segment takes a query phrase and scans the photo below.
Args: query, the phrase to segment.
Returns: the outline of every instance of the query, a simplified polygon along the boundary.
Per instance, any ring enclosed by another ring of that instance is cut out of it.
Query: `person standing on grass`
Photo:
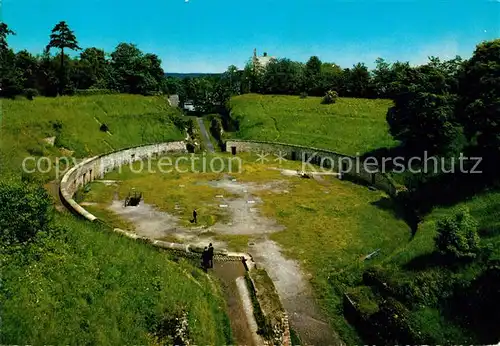
[[[193,222],[196,223],[197,223],[197,212],[195,208],[193,211]]]
[[[209,267],[212,268],[213,268],[213,261],[214,253],[214,249],[212,245],[212,243],[210,243],[208,249],[208,250]]]

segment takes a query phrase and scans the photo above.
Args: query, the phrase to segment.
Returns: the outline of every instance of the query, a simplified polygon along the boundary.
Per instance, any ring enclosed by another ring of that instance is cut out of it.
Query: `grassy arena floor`
[[[231,175],[241,182],[264,183],[277,180],[286,182],[288,194],[278,193],[265,189],[255,194],[263,200],[260,210],[263,214],[278,221],[286,230],[272,234],[271,238],[279,243],[289,257],[296,259],[311,276],[311,281],[316,290],[316,295],[327,312],[335,329],[342,333],[347,341],[358,340],[356,334],[345,322],[341,313],[343,290],[359,280],[360,271],[365,265],[361,258],[380,247],[382,254],[373,262],[378,262],[409,241],[410,234],[407,225],[390,211],[390,203],[383,193],[331,177],[324,177],[324,181],[283,176],[278,170],[270,170],[268,165],[255,163],[255,157],[250,154],[242,154],[242,172]],[[134,173],[125,165],[121,174],[114,172],[107,175],[105,179],[114,179],[122,181],[117,188],[94,182],[84,201],[97,202],[102,209],[112,201],[115,189],[123,198],[132,187],[143,192],[147,203],[157,205],[159,209],[174,214],[176,205],[184,207],[186,213],[181,215],[184,227],[189,227],[191,206],[197,205],[202,225],[209,226],[219,221],[226,221],[226,217],[214,202],[214,196],[218,194],[228,195],[227,191],[198,184],[220,178],[224,173],[175,173],[168,174]],[[252,240],[252,236],[232,236],[225,236],[230,246],[238,246],[237,250],[243,250],[247,242]],[[280,168],[298,169],[299,165],[294,162],[285,162]],[[134,169],[139,168],[136,162]],[[226,160],[230,157],[223,155]]]
[[[339,98],[335,104],[323,105],[320,97],[310,97],[303,99],[296,96],[245,94],[231,99],[232,117],[240,120],[240,131],[232,135],[238,138],[281,142],[327,149],[350,155],[361,154],[377,148],[394,146],[396,143],[389,134],[386,119],[386,113],[392,103],[388,100],[357,99],[351,98]]]

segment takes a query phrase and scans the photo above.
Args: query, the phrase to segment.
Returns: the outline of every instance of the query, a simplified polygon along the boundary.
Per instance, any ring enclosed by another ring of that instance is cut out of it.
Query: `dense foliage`
[[[145,344],[231,344],[231,334],[221,295],[210,280],[198,269],[186,262],[174,263],[166,253],[155,251],[147,245],[131,241],[112,232],[98,224],[92,224],[77,219],[70,215],[55,214],[51,209],[52,200],[42,187],[22,184],[14,181],[0,184],[0,269],[3,283],[0,287],[1,316],[0,344],[62,344],[103,345],[136,343]]]
[[[471,216],[468,210],[463,210],[453,216],[438,221],[437,228],[437,236],[435,240],[437,249],[444,255],[452,256],[454,259],[458,259],[466,257],[475,257],[479,249],[479,236],[477,232],[478,224],[476,220]]]
[[[0,96],[8,97],[23,94],[31,98],[36,95],[52,96],[68,94],[74,94],[77,90],[96,89],[103,90],[98,93],[108,93],[112,91],[150,95],[167,92],[167,85],[160,59],[154,54],[145,54],[133,44],[125,43],[120,43],[112,53],[108,55],[102,49],[91,47],[83,49],[77,57],[71,57],[64,52],[68,50],[80,51],[77,38],[66,22],[62,21],[53,28],[46,49],[40,55],[34,55],[24,50],[15,52],[7,46],[7,36],[15,34],[5,23],[0,23],[0,89]],[[51,48],[58,48],[58,53],[54,56],[49,53]]]
[[[2,247],[8,247],[13,245],[22,244],[30,241],[40,232],[47,232],[49,225],[51,216],[52,202],[44,188],[36,185],[28,185],[17,182],[0,182],[0,213],[0,242]]]

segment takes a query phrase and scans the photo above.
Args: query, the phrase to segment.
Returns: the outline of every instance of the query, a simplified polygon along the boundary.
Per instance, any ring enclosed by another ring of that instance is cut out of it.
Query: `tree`
[[[471,216],[468,209],[463,208],[453,216],[439,220],[437,224],[437,235],[435,238],[435,244],[438,251],[442,254],[456,259],[465,258],[474,258],[479,250],[479,237],[477,232],[478,224],[476,220]]]
[[[264,70],[257,61],[250,60],[246,63],[243,74],[243,79],[242,84],[243,82],[242,90],[245,92],[251,92],[255,93],[259,92],[263,92],[264,74]]]
[[[145,62],[144,66],[145,72],[151,76],[153,86],[150,90],[145,89],[141,92],[144,94],[160,92],[164,90],[165,80],[165,74],[163,69],[161,66],[162,61],[156,54],[146,53],[143,58]]]
[[[242,74],[240,73],[235,65],[230,65],[227,70],[222,76],[222,80],[225,86],[229,91],[231,95],[236,95],[240,94],[242,86]]]
[[[37,84],[41,94],[48,96],[56,96],[60,85],[60,73],[58,73],[58,58],[50,56],[48,52],[46,52],[39,58],[39,67],[37,75]]]
[[[469,139],[477,138],[477,142],[479,147],[498,156],[500,145],[500,38],[492,41],[482,43],[478,45],[470,60],[466,61],[463,65],[463,69],[459,76],[459,90],[458,92],[460,99],[457,109],[458,116],[460,120],[464,125],[465,131]]]
[[[64,66],[64,49],[77,50],[81,49],[78,44],[76,37],[65,21],[62,21],[55,25],[55,26],[52,30],[49,43],[46,47],[46,51],[49,52],[51,48],[55,48],[60,49],[60,84],[59,89],[60,95],[64,93],[65,84],[66,82]]]
[[[16,68],[15,63],[15,55],[13,50],[9,49],[7,42],[7,36],[16,34],[8,28],[7,24],[0,22],[0,96],[12,97],[22,92],[22,86],[23,82],[22,77],[22,71]]]
[[[342,68],[338,65],[334,63],[322,63],[321,70],[320,78],[321,88],[321,94],[325,93],[329,90],[335,90],[341,94],[344,89],[342,85],[343,72]]]
[[[165,79],[166,90],[167,88],[167,93],[171,95],[176,94],[180,94],[181,92],[180,87],[181,79],[169,76]]]
[[[394,79],[394,74],[391,69],[391,65],[382,58],[377,58],[375,62],[377,67],[372,71],[372,79],[374,91],[376,96],[383,98],[391,96],[389,93],[391,81],[392,83]]]
[[[307,62],[304,69],[304,90],[310,95],[318,96],[322,95],[321,75],[322,63],[320,59],[316,56],[312,56]]]
[[[414,154],[422,154],[425,150],[432,154],[444,154],[455,152],[461,148],[461,126],[456,122],[454,113],[456,98],[454,95],[440,95],[424,92],[406,92],[398,95],[394,100],[394,106],[390,108],[387,114],[387,121],[389,125],[391,135],[397,140],[401,141],[404,147],[410,152]]]
[[[111,54],[111,64],[113,76],[113,88],[121,92],[136,94],[144,94],[144,95],[157,93],[164,89],[166,83],[163,70],[161,67],[161,60],[154,54],[144,54],[134,44],[120,43]]]
[[[109,68],[107,60],[106,62],[105,52],[101,49],[92,47],[86,49],[80,54],[80,58],[76,65],[76,69],[74,77],[78,89],[87,89],[92,87],[99,88],[107,88],[109,81]]]
[[[15,32],[10,29],[9,28],[7,24],[3,22],[0,22],[0,51],[3,51],[8,49],[7,37],[10,35],[16,35]]]
[[[299,63],[292,61],[289,59],[277,59],[279,60],[272,59],[267,65],[265,69],[263,81],[263,92],[269,94],[298,94],[301,88],[301,84],[303,65]]]
[[[39,67],[38,59],[27,51],[23,50],[16,53],[15,60],[15,67],[22,71],[23,85],[23,89],[33,89],[37,87],[37,75]]]
[[[359,63],[355,65],[354,64],[353,68],[345,70],[345,78],[344,82],[346,83],[347,95],[355,97],[366,97],[371,96],[371,89],[370,91],[371,83],[371,79],[370,74],[367,67],[363,63]]]
[[[413,68],[407,63],[396,63],[391,66],[392,80],[388,87],[387,95],[392,95],[394,106],[390,108],[387,114],[387,119],[390,129],[390,133],[414,154],[422,153],[427,150],[432,154],[450,154],[461,150],[464,144],[463,131],[462,127],[456,116],[456,107],[458,98],[455,92],[457,88],[457,75],[460,64],[460,59],[454,59],[443,63],[439,59],[431,57],[429,63]]]

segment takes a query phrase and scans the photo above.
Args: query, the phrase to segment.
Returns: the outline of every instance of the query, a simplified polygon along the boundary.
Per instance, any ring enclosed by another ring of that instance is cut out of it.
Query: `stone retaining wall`
[[[187,153],[186,143],[181,142],[171,142],[147,145],[129,148],[97,156],[84,160],[68,171],[63,177],[60,184],[60,192],[61,200],[66,207],[77,214],[92,222],[103,222],[79,205],[73,198],[74,194],[79,188],[96,179],[102,179],[106,173],[125,164],[129,164],[136,161],[173,152]],[[114,232],[135,240],[144,242],[156,247],[171,251],[181,256],[188,257],[199,258],[202,249],[188,244],[173,243],[150,239],[129,231],[111,227]],[[228,252],[224,250],[222,251],[216,251],[214,259],[218,261],[242,261],[247,271],[252,271],[255,267],[255,263],[250,255],[246,253],[242,253]],[[283,310],[283,346],[290,346],[290,332],[287,314]]]
[[[90,158],[81,162],[71,169],[63,176],[60,186],[60,193],[61,199],[68,209],[82,216],[89,221],[100,221],[97,217],[90,213],[78,204],[72,197],[78,189],[88,183],[96,179],[102,179],[107,172],[126,164],[156,156],[174,152],[181,153],[187,153],[186,143],[182,141],[168,142],[141,146],[124,149]],[[198,256],[203,249],[187,244],[170,243],[162,241],[154,240],[141,236],[129,231],[110,227],[116,232],[132,239],[147,242],[157,247],[182,253],[188,256]],[[215,254],[215,258],[219,260],[244,261],[247,268],[250,269],[253,267],[253,261],[248,254],[220,251]]]
[[[72,197],[77,190],[81,187],[97,178],[103,178],[106,173],[116,168],[129,163],[172,152],[180,152],[186,153],[187,151],[185,143],[181,141],[170,142],[133,147],[97,156],[84,160],[68,171],[63,177],[61,181],[60,191],[63,199],[80,214],[89,220],[94,221],[95,217],[87,212],[73,201]]]
[[[385,192],[392,197],[396,196],[397,192],[397,188],[390,178],[385,174],[381,172],[377,172],[377,166],[364,161],[360,158],[341,154],[324,149],[312,148],[289,144],[260,141],[236,140],[232,139],[226,141],[226,151],[235,154],[242,152],[261,152],[271,154],[276,154],[289,160],[296,160],[313,165],[317,165],[325,168],[325,170],[333,170],[337,172],[341,172],[347,178],[351,177],[360,180]]]

